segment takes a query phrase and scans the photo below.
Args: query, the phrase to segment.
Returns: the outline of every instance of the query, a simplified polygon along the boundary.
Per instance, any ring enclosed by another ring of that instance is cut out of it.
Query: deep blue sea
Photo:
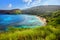
[[[11,26],[23,28],[35,28],[37,26],[41,26],[45,24],[40,20],[36,17],[38,16],[24,14],[20,14],[18,15],[0,15],[0,28],[8,28],[6,27]]]

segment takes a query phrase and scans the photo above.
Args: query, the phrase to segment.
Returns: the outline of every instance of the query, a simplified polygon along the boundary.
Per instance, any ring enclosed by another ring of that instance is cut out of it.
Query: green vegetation
[[[16,9],[15,8],[14,13],[18,14],[22,13],[22,11],[18,9]]]
[[[4,32],[0,33],[0,40],[60,40],[60,18],[59,14],[60,16],[60,11],[55,11],[57,12],[52,12],[49,17],[49,15],[42,15],[43,18],[44,16],[47,20],[47,25],[42,27],[35,28],[31,29],[25,29],[21,28],[23,29],[17,28],[9,28],[8,32]]]

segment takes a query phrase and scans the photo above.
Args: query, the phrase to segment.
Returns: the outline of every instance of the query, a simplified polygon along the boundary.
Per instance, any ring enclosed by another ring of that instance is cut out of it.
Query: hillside
[[[36,15],[41,15],[42,14],[47,15],[54,11],[59,10],[60,10],[60,5],[47,5],[49,6],[45,5],[41,5],[43,6],[38,6],[34,7],[24,10],[23,9],[23,13]]]
[[[21,10],[19,9],[13,9],[11,10],[0,10],[0,14],[20,14],[21,12]]]
[[[14,13],[20,14],[21,13],[26,14],[39,15],[47,15],[52,14],[50,13],[58,10],[60,10],[60,5],[47,5],[49,6],[45,5],[40,5],[42,6],[38,6],[30,8],[23,10],[18,9],[6,10],[0,10],[0,14],[16,14]]]

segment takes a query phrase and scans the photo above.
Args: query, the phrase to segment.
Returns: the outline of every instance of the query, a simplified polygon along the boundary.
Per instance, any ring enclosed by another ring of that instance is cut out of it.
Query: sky
[[[60,0],[0,0],[0,11],[2,9],[6,10],[15,9],[25,9],[36,6],[47,5],[60,5]]]

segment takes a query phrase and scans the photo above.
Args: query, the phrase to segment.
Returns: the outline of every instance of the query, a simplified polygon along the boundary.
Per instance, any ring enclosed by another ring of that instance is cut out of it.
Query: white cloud
[[[39,0],[24,0],[25,3],[24,8],[28,8],[41,5],[48,5],[46,6],[51,5],[60,5],[60,0],[45,0],[47,1],[43,0],[45,1]]]
[[[9,5],[8,3],[8,8],[11,8],[12,6],[11,2]]]
[[[24,0],[22,1],[26,3],[26,5],[36,5],[42,1],[40,0],[33,0],[35,1],[31,0]]]
[[[42,0],[23,0],[25,3],[25,8],[30,8],[31,7],[40,5],[40,4]]]
[[[29,4],[33,1],[31,0],[24,0],[22,1],[28,4],[26,5],[31,5]]]
[[[30,4],[32,5],[30,6],[35,6],[40,5],[41,1],[42,0],[36,0]]]

